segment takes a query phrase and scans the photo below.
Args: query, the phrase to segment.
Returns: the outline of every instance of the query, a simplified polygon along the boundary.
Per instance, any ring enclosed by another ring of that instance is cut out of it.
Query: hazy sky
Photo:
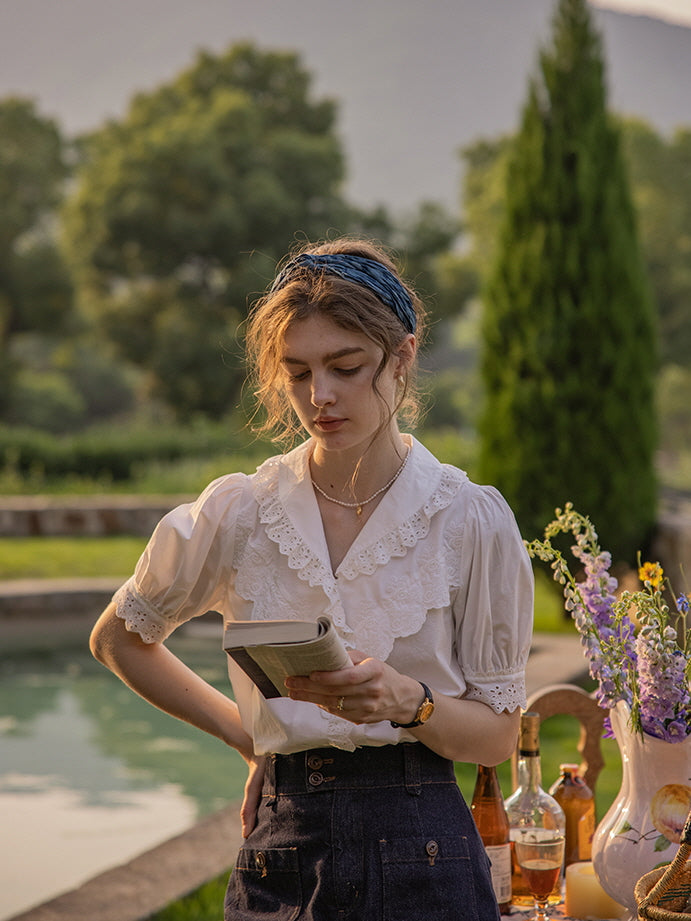
[[[588,0],[592,5],[611,10],[627,13],[654,16],[675,23],[691,26],[691,0]]]
[[[348,165],[348,195],[360,205],[381,201],[399,209],[425,199],[451,201],[458,195],[460,168],[458,152],[479,137],[494,137],[515,127],[538,43],[547,33],[551,0],[428,0],[430,8],[439,8],[439,16],[421,15],[415,0],[350,0],[348,17],[342,18],[343,0],[196,0],[59,0],[0,0],[0,98],[12,93],[36,99],[40,114],[56,118],[67,137],[92,130],[109,118],[122,118],[135,91],[150,91],[191,65],[199,48],[221,54],[231,42],[249,38],[265,47],[295,47],[314,82],[314,93],[339,100],[339,128]],[[691,105],[688,94],[691,35],[691,0],[588,0],[594,6],[615,12],[654,17],[688,28],[677,30],[636,21],[634,31],[649,30],[653,43],[675,31],[674,48],[683,44],[684,81],[653,46],[649,56],[634,57],[624,41],[613,37],[610,53],[612,106],[621,112],[638,114],[666,132],[691,123]],[[400,40],[392,39],[391,19],[402,7]],[[519,35],[506,32],[508,21],[524,25]],[[501,66],[493,62],[492,44],[501,48]],[[459,11],[467,10],[467,30],[460,27]],[[624,94],[635,83],[637,97]],[[415,76],[424,61],[424,80]],[[392,150],[405,150],[405,156],[391,156]]]

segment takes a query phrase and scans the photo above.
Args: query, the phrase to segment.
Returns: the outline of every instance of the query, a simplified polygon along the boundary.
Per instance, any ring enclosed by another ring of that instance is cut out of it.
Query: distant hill
[[[349,165],[348,195],[361,204],[383,203],[396,210],[407,209],[424,199],[435,199],[454,207],[460,193],[459,149],[480,137],[491,137],[516,129],[529,75],[535,71],[538,45],[548,40],[554,0],[352,0],[198,0],[119,0],[118,4],[99,0],[17,0],[0,3],[0,95],[16,92],[36,97],[43,113],[55,115],[68,133],[78,133],[124,111],[133,91],[151,89],[191,63],[198,48],[220,51],[239,40],[251,39],[262,47],[296,48],[315,79],[315,91],[340,100],[340,128]],[[691,121],[691,29],[640,16],[631,16],[593,9],[594,20],[604,36],[612,110],[646,119],[664,134]]]

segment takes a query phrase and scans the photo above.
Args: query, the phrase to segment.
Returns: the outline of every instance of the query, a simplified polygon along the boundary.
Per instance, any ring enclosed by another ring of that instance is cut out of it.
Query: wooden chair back
[[[601,742],[606,711],[598,705],[593,695],[574,684],[556,684],[543,687],[529,696],[526,710],[538,713],[541,721],[555,715],[566,714],[574,717],[580,722],[580,736],[577,747],[581,760],[581,774],[589,787],[594,793],[598,777],[604,765]],[[512,757],[512,777],[514,789],[517,785],[517,771],[518,751]]]

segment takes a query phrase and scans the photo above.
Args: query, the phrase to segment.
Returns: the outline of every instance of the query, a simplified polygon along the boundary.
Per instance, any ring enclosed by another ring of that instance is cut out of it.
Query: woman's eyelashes
[[[299,373],[292,373],[288,374],[288,380],[291,382],[299,382],[305,380],[308,376],[310,372],[308,371],[304,371]]]
[[[333,372],[339,376],[348,377],[356,375],[360,371],[362,370],[362,364],[351,368],[334,368]],[[306,380],[309,376],[311,372],[308,369],[304,371],[296,373],[292,373],[288,375],[291,382],[300,382]]]

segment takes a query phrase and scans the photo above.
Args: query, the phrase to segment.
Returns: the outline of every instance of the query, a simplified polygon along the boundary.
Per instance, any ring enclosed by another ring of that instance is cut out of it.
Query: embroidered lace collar
[[[336,576],[352,579],[359,573],[370,573],[394,556],[399,556],[426,534],[431,517],[450,502],[467,476],[455,468],[443,465],[415,438],[405,435],[410,447],[410,456],[403,472],[383,498],[351,546],[336,572]],[[303,570],[308,567],[310,584],[321,584],[326,588],[334,582],[317,502],[310,479],[309,462],[312,446],[309,440],[287,454],[271,458],[259,468],[254,478],[254,487],[262,521],[271,524],[268,535],[289,558],[291,568]]]

